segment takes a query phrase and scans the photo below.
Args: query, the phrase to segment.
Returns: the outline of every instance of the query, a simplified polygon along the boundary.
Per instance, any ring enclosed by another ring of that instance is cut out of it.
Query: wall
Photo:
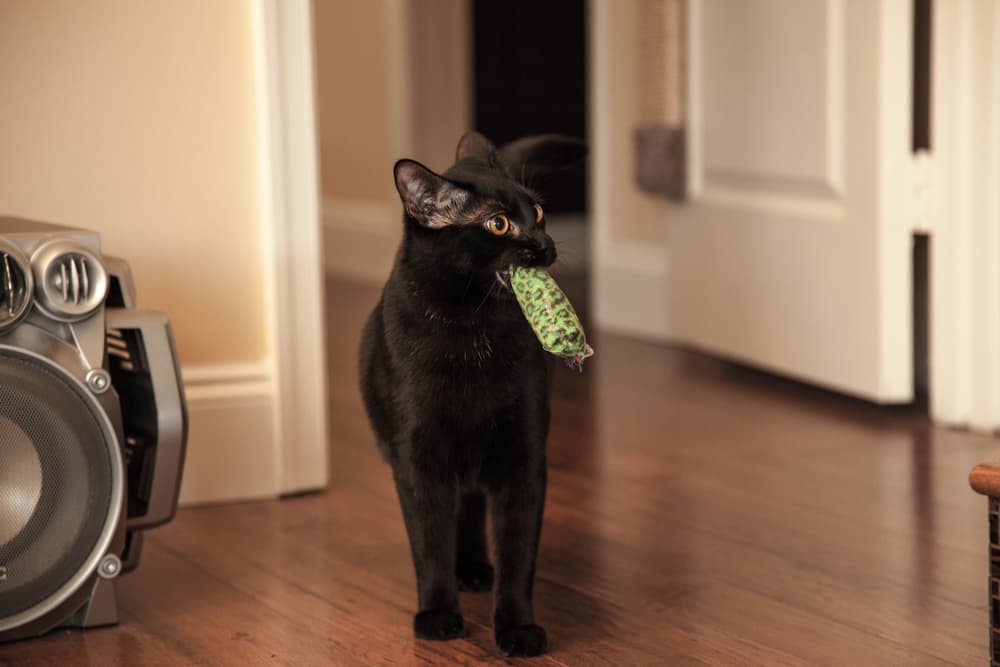
[[[102,233],[105,251],[131,262],[141,306],[165,311],[172,321],[187,387],[191,425],[182,501],[193,502],[273,495],[281,491],[281,449],[275,431],[274,365],[265,275],[273,259],[271,237],[265,239],[261,213],[259,125],[254,2],[243,0],[171,0],[97,0],[85,3],[24,0],[0,3],[0,153],[0,212],[96,229]]]
[[[329,0],[314,2],[314,33],[317,68],[317,96],[320,113],[320,149],[322,190],[325,196],[381,204],[392,204],[397,200],[390,171],[393,162],[389,96],[386,7],[383,1],[351,2],[344,0]]]
[[[0,153],[0,208],[2,212],[100,230],[105,250],[131,262],[142,305],[169,312],[184,365],[257,362],[266,355],[266,343],[257,203],[255,109],[249,4],[239,0],[161,2],[122,0],[76,3],[25,0],[0,4]]]
[[[317,83],[326,261],[327,270],[356,279],[380,283],[387,275],[401,235],[401,210],[392,179],[392,166],[397,158],[412,156],[435,170],[449,167],[458,138],[471,124],[468,28],[468,4],[462,0],[438,0],[418,3],[407,0],[374,0],[362,3],[345,0],[314,1]]]

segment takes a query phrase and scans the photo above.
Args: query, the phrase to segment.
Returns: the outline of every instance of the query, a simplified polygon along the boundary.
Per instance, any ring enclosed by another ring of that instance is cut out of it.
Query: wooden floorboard
[[[389,472],[375,452],[356,388],[355,355],[361,321],[378,293],[368,287],[331,279],[328,285],[331,429],[331,486],[326,492],[273,501],[183,509],[173,523],[150,534],[140,570],[120,581],[121,625],[93,631],[58,631],[43,638],[0,646],[0,666],[98,665],[473,665],[502,662],[548,665],[976,665],[987,663],[986,502],[967,488],[966,475],[973,465],[1000,447],[995,438],[931,427],[918,408],[881,408],[684,350],[607,335],[593,335],[598,352],[581,375],[560,369],[556,380],[550,455],[550,482],[536,588],[537,618],[549,631],[551,652],[538,660],[506,661],[496,657],[490,629],[490,595],[463,595],[468,637],[445,644],[414,640],[410,627],[415,595],[408,548]]]

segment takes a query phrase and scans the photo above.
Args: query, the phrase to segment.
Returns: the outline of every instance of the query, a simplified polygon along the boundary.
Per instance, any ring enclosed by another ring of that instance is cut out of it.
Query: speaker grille
[[[106,270],[96,255],[90,251],[67,241],[57,240],[48,242],[35,250],[32,257],[32,263],[38,302],[41,308],[54,318],[65,321],[74,321],[87,317],[103,302],[108,290],[108,279]]]
[[[78,574],[91,556],[110,517],[114,516],[111,505],[114,481],[113,462],[109,448],[118,445],[71,382],[33,359],[9,355],[0,349],[0,458],[0,620],[33,608],[47,600]]]
[[[8,329],[18,322],[31,305],[33,276],[26,260],[17,249],[0,241],[0,332]]]

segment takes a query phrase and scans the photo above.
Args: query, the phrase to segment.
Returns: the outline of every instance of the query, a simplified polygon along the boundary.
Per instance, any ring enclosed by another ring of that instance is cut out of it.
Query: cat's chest
[[[422,368],[459,372],[463,370],[490,370],[498,372],[516,365],[539,346],[528,322],[517,312],[510,312],[510,308],[495,307],[493,312],[484,313],[478,318],[450,318],[429,307],[420,311],[411,310],[388,318],[392,323],[390,337],[400,353],[411,363]]]
[[[499,372],[516,364],[519,359],[524,356],[525,346],[516,333],[485,329],[469,329],[458,328],[439,332],[428,347],[429,356],[425,360],[433,366],[442,370],[458,373],[467,372],[474,376],[484,371]]]
[[[476,413],[488,412],[491,407],[515,402],[524,383],[536,381],[540,371],[544,374],[544,360],[538,343],[527,322],[486,322],[480,326],[468,327],[438,322],[416,329],[400,351],[404,356],[409,376],[416,386],[431,390],[430,397],[438,404],[447,404]]]

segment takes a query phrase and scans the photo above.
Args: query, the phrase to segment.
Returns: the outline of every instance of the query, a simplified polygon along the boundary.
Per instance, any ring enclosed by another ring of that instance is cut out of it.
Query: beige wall
[[[327,271],[382,283],[390,269],[401,234],[401,208],[392,180],[392,164],[400,157],[416,158],[433,169],[444,170],[452,163],[457,139],[471,124],[471,96],[468,41],[469,9],[465,0],[365,0],[314,0],[314,32],[316,56],[318,121],[320,137],[325,255]]]
[[[383,0],[315,0],[314,5],[314,27],[322,189],[324,197],[391,205],[397,200],[390,173],[393,162],[388,79],[386,5]]]
[[[414,109],[409,132],[411,136],[407,147],[417,159],[434,169],[444,171],[454,162],[455,150],[459,137],[473,125],[472,100],[473,80],[472,27],[471,4],[466,0],[435,0],[431,3],[408,4],[410,52],[407,74],[411,80],[410,90]]]
[[[241,0],[99,0],[78,3],[53,0],[7,0],[0,9],[0,212],[93,228],[102,232],[105,252],[125,257],[132,265],[142,306],[165,310],[173,320],[180,356],[185,364],[257,361],[267,356],[258,212],[254,82],[249,1]]]

